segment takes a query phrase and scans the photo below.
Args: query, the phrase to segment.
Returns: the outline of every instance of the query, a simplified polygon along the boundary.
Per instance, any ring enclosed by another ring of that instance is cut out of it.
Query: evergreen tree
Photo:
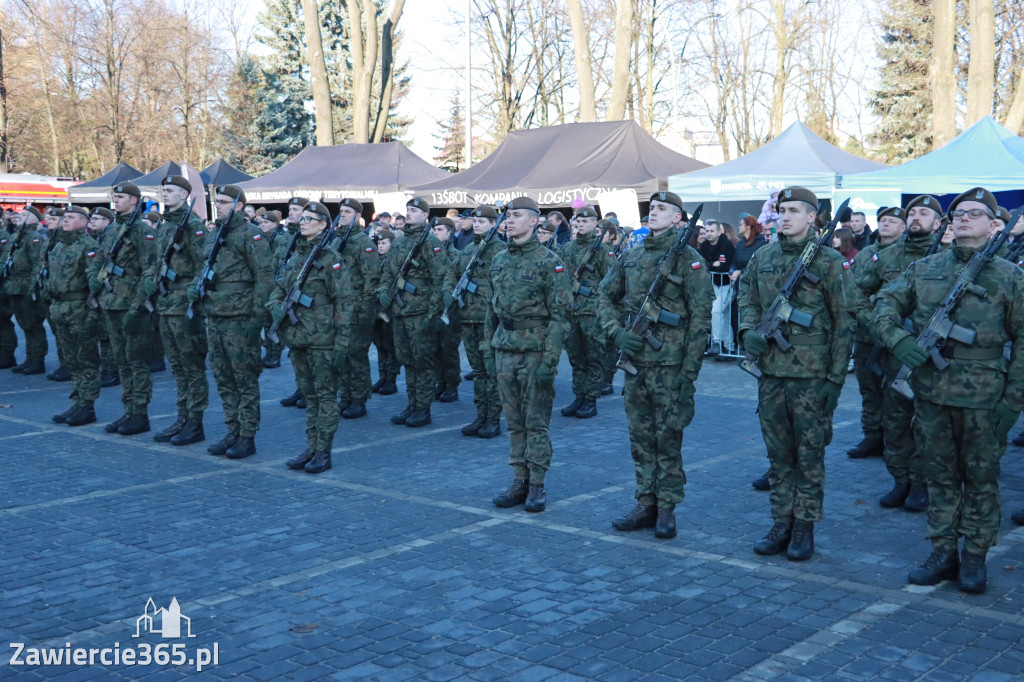
[[[929,79],[929,63],[932,52],[932,35],[931,0],[886,0],[881,23],[883,31],[877,46],[877,52],[883,63],[878,86],[869,103],[873,111],[881,120],[871,138],[889,164],[898,164],[925,154],[932,149],[931,130],[932,109]]]
[[[444,170],[451,172],[457,172],[465,166],[464,159],[466,129],[458,93],[457,90],[451,101],[450,116],[448,120],[439,121],[441,145],[434,148],[440,152],[434,157],[435,165]]]

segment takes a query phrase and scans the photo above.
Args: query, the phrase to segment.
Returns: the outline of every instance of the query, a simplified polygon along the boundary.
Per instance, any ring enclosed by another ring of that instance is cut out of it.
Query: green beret
[[[42,220],[43,214],[34,206],[26,206],[25,211],[32,215],[38,220]]]
[[[779,205],[783,203],[794,201],[800,201],[806,203],[811,206],[813,211],[817,212],[818,208],[818,200],[815,194],[808,189],[800,186],[793,186],[785,189],[780,192],[777,200]]]
[[[678,207],[680,211],[684,211],[683,202],[677,194],[670,192],[663,191],[661,192],[657,192],[651,195],[649,202],[657,201]]]
[[[394,239],[396,234],[392,231],[387,229],[382,229],[384,230],[379,231],[376,236],[378,240],[383,239]]]
[[[598,221],[596,225],[596,229],[600,231],[617,231],[618,227],[614,221],[610,219],[603,219]]]
[[[552,233],[556,230],[555,226],[550,220],[545,220],[540,222],[538,226],[539,230]]]
[[[153,210],[146,212],[143,216],[144,219],[148,220],[154,224],[159,224],[162,218],[160,213],[156,211]]]
[[[445,216],[440,218],[436,219],[435,225],[444,225],[448,226],[452,230],[454,230],[455,226],[453,221]]]
[[[575,214],[575,218],[597,218],[597,212],[593,207],[589,206],[584,206],[578,210]]]
[[[242,189],[235,185],[220,185],[215,190],[215,194],[222,195],[235,199],[235,201],[245,203],[245,195]]]
[[[428,202],[424,199],[420,197],[415,197],[407,201],[406,207],[410,207],[409,206],[417,208],[424,212],[429,212],[430,206]]]
[[[921,206],[932,209],[936,213],[941,216],[943,212],[939,201],[936,197],[929,195],[920,195],[909,201],[905,209],[906,213],[909,214],[910,210],[916,207]]]
[[[540,210],[536,201],[529,197],[521,196],[514,199],[507,204],[506,210],[524,209],[533,211],[539,214]]]
[[[357,213],[362,213],[363,207],[361,203],[355,199],[349,198],[344,198],[340,203],[340,207],[347,207],[353,209]]]
[[[78,206],[72,206],[65,210],[65,215],[71,213],[75,213],[83,216],[88,218],[90,214],[84,207]]]
[[[192,189],[192,186],[188,179],[180,175],[168,175],[161,181],[161,185],[164,186],[171,185],[179,187],[191,193]]]
[[[487,204],[479,206],[471,212],[471,217],[487,218],[493,220],[497,220],[498,216],[496,208]]]
[[[1011,213],[1005,208],[1001,206],[997,206],[995,214],[995,219],[1002,221],[1004,225],[1008,223],[1011,217]]]
[[[269,211],[264,213],[262,217],[266,220],[270,221],[274,223],[280,223],[282,219],[282,215],[280,211],[275,210],[273,211]]]
[[[305,207],[309,203],[308,199],[301,197],[294,197],[288,201],[288,206],[295,205]]]
[[[982,203],[989,208],[991,213],[994,215],[998,207],[998,202],[991,192],[983,188],[975,187],[961,194],[954,199],[948,208],[951,213],[959,204],[965,201],[973,201]]]
[[[332,219],[329,211],[325,205],[319,202],[310,201],[303,208],[304,212],[309,212],[318,215],[323,220],[330,223]]]
[[[90,217],[98,215],[109,220],[115,220],[115,214],[109,209],[105,207],[98,207],[92,210]]]
[[[46,216],[61,217],[64,215],[65,211],[64,209],[57,207],[51,207],[46,210]]]
[[[124,182],[112,187],[112,192],[125,194],[141,198],[141,192],[138,186],[131,182]]]
[[[906,218],[906,214],[903,209],[893,206],[895,207],[882,207],[877,213],[877,218],[890,217],[894,217],[905,222]]]

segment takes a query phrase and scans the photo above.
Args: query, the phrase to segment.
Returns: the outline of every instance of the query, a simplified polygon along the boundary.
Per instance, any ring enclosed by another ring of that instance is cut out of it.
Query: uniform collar
[[[527,253],[541,246],[534,232],[526,242],[519,244],[510,239],[508,243],[507,248],[510,253]]]

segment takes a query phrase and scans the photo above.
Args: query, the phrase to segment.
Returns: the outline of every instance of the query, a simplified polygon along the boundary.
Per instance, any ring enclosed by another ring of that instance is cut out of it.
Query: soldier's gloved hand
[[[917,344],[916,340],[911,336],[907,336],[899,341],[893,349],[893,355],[904,365],[912,369],[916,369],[925,363],[929,358],[927,351]]]
[[[495,357],[493,353],[494,352],[483,354],[483,359],[488,378],[494,379],[497,375]]]
[[[273,323],[279,323],[285,318],[286,314],[284,308],[280,304],[276,304],[270,308],[270,313]]]
[[[96,294],[100,293],[103,287],[102,283],[97,276],[94,275],[89,277],[88,281],[88,285],[91,293]]]
[[[742,340],[743,346],[746,351],[753,355],[762,355],[768,351],[768,343],[765,337],[753,330],[746,330],[743,335]]]
[[[345,349],[335,349],[332,358],[332,364],[336,373],[339,372],[344,365],[347,354]]]
[[[186,291],[186,296],[188,300],[192,303],[197,303],[200,299],[200,294],[198,290],[193,286],[189,286]]]
[[[684,375],[680,385],[678,397],[680,404],[684,406],[683,419],[682,428],[687,427],[692,421],[694,414],[693,400],[695,393],[695,383]]]
[[[818,400],[824,403],[825,412],[830,415],[835,411],[843,387],[831,381],[827,380],[819,390],[817,396]]]
[[[445,291],[442,296],[444,307],[450,309],[454,307],[456,302],[455,299],[450,292]]]
[[[129,310],[125,315],[123,321],[123,327],[126,334],[133,335],[140,333],[143,329],[144,318],[141,312],[137,310]]]
[[[627,353],[632,354],[638,353],[643,347],[643,339],[639,336],[631,332],[624,328],[621,328],[614,332],[613,337],[616,346]]]
[[[553,384],[557,370],[557,360],[553,362],[549,361],[545,361],[541,364],[536,373],[537,383]]]
[[[154,279],[149,277],[147,277],[142,280],[142,289],[147,299],[153,297],[157,293],[158,287]]]
[[[1005,443],[1009,432],[1018,419],[1020,413],[1012,408],[1004,401],[1000,400],[995,409],[997,418],[996,433],[1000,443]]]
[[[391,297],[386,293],[383,292],[379,294],[377,299],[382,309],[386,310],[392,305],[393,301]]]

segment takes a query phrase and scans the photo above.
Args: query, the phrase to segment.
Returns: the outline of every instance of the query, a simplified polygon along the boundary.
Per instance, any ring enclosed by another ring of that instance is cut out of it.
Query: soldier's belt
[[[991,360],[1003,358],[1003,347],[975,347],[958,345],[954,346],[947,345],[940,348],[940,353],[943,357],[951,359],[978,360]]]
[[[232,281],[230,282],[218,282],[216,285],[216,292],[237,291],[253,288],[255,283],[252,281]]]
[[[800,335],[794,335],[789,337],[788,340],[793,346],[807,346],[824,345],[829,342],[829,334],[820,333],[822,334]]]
[[[58,302],[73,301],[86,300],[89,295],[89,291],[79,291],[75,292],[66,292],[58,294],[52,294],[53,299]]]
[[[518,319],[500,318],[502,328],[509,330],[527,330],[537,328],[548,324],[550,318],[530,318]]]

